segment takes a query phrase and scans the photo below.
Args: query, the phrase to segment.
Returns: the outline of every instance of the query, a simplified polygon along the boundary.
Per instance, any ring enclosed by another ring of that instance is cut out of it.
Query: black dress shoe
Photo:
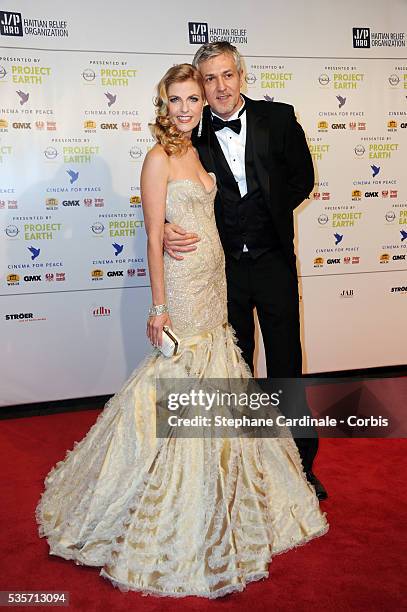
[[[319,501],[327,499],[328,495],[326,490],[322,483],[320,481],[315,475],[312,471],[308,471],[307,473],[306,471],[306,477],[309,483],[313,485],[315,489],[315,490],[316,495]]]

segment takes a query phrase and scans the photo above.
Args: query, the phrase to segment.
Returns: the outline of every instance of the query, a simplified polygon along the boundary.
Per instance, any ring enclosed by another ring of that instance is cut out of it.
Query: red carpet
[[[327,535],[304,546],[274,558],[270,568],[271,576],[266,580],[249,585],[245,591],[212,601],[195,598],[178,599],[146,597],[134,592],[122,593],[98,575],[99,569],[81,566],[49,555],[46,541],[38,538],[34,515],[35,507],[41,492],[43,479],[51,467],[65,456],[65,451],[82,438],[96,418],[97,411],[85,411],[0,421],[1,497],[1,555],[0,590],[66,590],[70,592],[70,610],[97,611],[101,610],[150,612],[161,611],[199,611],[208,610],[228,612],[245,610],[285,612],[298,611],[398,611],[405,607],[407,569],[406,564],[406,440],[348,439],[322,439],[315,471],[328,488],[330,496],[323,506],[331,526]],[[47,607],[20,607],[18,609],[51,609]]]

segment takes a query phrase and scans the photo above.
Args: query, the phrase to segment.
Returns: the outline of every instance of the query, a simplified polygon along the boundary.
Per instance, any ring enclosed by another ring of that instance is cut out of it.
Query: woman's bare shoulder
[[[153,172],[168,173],[169,169],[169,156],[165,151],[161,144],[155,144],[148,152],[145,157],[143,165],[143,170],[145,174],[146,171]]]

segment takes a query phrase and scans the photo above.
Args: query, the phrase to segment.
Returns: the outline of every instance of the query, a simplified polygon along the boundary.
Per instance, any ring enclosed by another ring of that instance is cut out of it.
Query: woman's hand
[[[179,255],[178,252],[189,252],[197,250],[196,244],[200,239],[196,233],[188,232],[178,225],[170,223],[165,223],[164,228],[164,248],[168,255],[177,260],[182,260],[183,256]]]
[[[172,327],[171,320],[168,313],[165,313],[161,315],[149,316],[147,323],[147,335],[150,341],[153,346],[157,347],[162,345],[162,332],[164,326]]]

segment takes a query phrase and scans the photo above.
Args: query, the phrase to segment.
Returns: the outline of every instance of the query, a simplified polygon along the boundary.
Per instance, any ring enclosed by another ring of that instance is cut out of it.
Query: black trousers
[[[245,360],[253,373],[254,369],[253,359],[255,345],[254,330],[254,308],[256,308],[264,343],[268,378],[297,378],[302,376],[302,359],[300,335],[298,280],[281,250],[277,249],[265,253],[254,259],[247,253],[243,253],[238,260],[226,253],[226,271],[228,298],[228,312],[229,322],[236,331],[238,342]],[[310,471],[318,448],[318,439],[315,430],[315,438],[295,438],[305,471]],[[311,415],[304,392],[301,402],[301,410],[303,414]]]

